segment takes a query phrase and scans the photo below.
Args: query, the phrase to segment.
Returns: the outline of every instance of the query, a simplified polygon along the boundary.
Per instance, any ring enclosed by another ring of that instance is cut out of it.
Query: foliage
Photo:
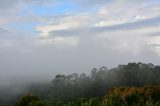
[[[118,103],[124,106],[126,105],[129,106],[140,106],[140,105],[144,106],[148,104],[155,104],[153,105],[159,104],[160,98],[160,86],[146,86],[144,87],[139,88],[135,87],[126,87],[116,88],[112,88],[108,94],[105,98],[108,99],[108,98],[111,99],[117,97],[115,98],[119,98],[115,100],[118,102],[120,102]]]
[[[122,87],[112,88],[107,95],[101,98],[92,98],[88,99],[84,98],[76,99],[72,101],[68,101],[68,102],[62,100],[52,101],[46,101],[42,100],[34,101],[35,102],[31,101],[30,100],[29,104],[25,105],[26,104],[20,105],[14,105],[17,106],[159,106],[160,104],[160,86],[147,86],[143,87]],[[25,96],[25,98],[33,98],[33,95],[32,97],[30,96]],[[21,100],[21,101],[23,100],[24,101],[24,96]],[[26,102],[22,102],[25,103],[27,103]]]
[[[14,103],[13,106],[30,106],[28,105],[33,104],[37,102],[38,100],[39,102],[39,98],[37,96],[33,96],[30,94],[28,94],[24,96],[19,100],[19,102]]]

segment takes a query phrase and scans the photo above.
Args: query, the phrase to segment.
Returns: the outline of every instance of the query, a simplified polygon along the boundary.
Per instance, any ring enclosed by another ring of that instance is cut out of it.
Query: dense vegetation
[[[109,91],[107,95],[101,98],[93,98],[87,99],[83,98],[75,99],[74,101],[70,101],[66,102],[62,100],[54,101],[46,101],[38,99],[39,98],[31,95],[27,95],[23,97],[22,97],[20,101],[14,104],[14,106],[159,106],[160,104],[160,86],[146,86],[144,87],[138,87],[140,88],[134,87],[123,87],[113,88]]]
[[[50,83],[39,83],[30,85],[30,86],[27,91],[23,92],[25,93],[28,92],[32,94],[27,96],[32,97],[32,95],[38,96],[37,97],[38,99],[37,101],[33,100],[34,102],[38,104],[39,105],[33,105],[29,104],[32,106],[41,106],[40,104],[48,104],[44,106],[52,106],[54,103],[54,106],[68,106],[63,104],[70,104],[69,106],[78,106],[77,104],[81,106],[91,106],[92,103],[95,104],[99,104],[108,103],[111,101],[117,103],[126,103],[124,98],[123,97],[122,99],[120,95],[115,95],[113,90],[113,92],[114,96],[110,96],[108,95],[112,94],[110,90],[112,88],[117,88],[116,92],[117,91],[122,90],[122,88],[125,92],[128,92],[128,90],[133,89],[138,94],[132,94],[135,95],[139,95],[135,97],[143,98],[142,93],[143,95],[143,92],[137,88],[126,88],[127,87],[142,87],[146,85],[151,85],[158,86],[160,83],[160,66],[156,66],[150,63],[149,64],[139,63],[129,63],[126,65],[120,65],[115,68],[109,69],[108,68],[104,66],[99,68],[100,69],[93,68],[91,71],[90,75],[85,75],[87,74],[83,73],[79,75],[75,73],[70,75],[56,75]],[[144,104],[151,103],[153,102],[150,102],[155,100],[151,98],[143,102]],[[20,106],[22,105],[18,105],[18,101],[16,106]],[[142,90],[142,91],[147,92],[149,91]],[[137,100],[141,101],[141,98]],[[129,89],[125,91],[124,89]],[[77,105],[72,105],[72,104],[76,104]],[[158,95],[159,97],[159,93],[157,93]],[[122,94],[123,95],[127,93]],[[106,101],[108,102],[103,102]]]

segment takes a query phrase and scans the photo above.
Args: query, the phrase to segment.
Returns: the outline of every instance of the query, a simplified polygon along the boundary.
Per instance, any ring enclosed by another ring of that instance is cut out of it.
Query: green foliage
[[[20,102],[16,102],[13,106],[30,106],[30,104],[32,104],[37,103],[35,102],[39,101],[39,98],[37,96],[33,96],[30,94],[28,94],[24,96],[18,101]],[[32,106],[33,105],[31,105],[31,106]]]
[[[159,104],[160,98],[159,99],[160,93],[159,94],[160,90],[160,86],[147,86],[140,88],[134,87],[130,87],[116,88],[112,88],[109,93],[106,97],[107,101],[108,99],[110,100],[111,98],[111,101],[113,97],[117,97],[117,98],[113,100],[116,100],[121,105],[126,106],[124,105],[131,106],[138,106],[143,105],[141,106],[149,105],[153,104],[154,106],[158,104]]]
[[[143,87],[120,87],[112,88],[104,97],[100,98],[89,98],[91,99],[83,98],[77,99],[69,101],[66,101],[68,102],[62,100],[52,101],[44,101],[37,99],[37,97],[32,96],[28,95],[23,97],[22,98],[18,103],[18,105],[13,105],[16,106],[159,106],[160,104],[160,86],[147,86]]]

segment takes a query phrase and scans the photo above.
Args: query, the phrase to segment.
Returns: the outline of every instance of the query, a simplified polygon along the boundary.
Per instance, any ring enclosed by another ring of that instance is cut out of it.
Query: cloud
[[[3,28],[0,28],[0,34],[7,32],[7,30]]]
[[[42,17],[34,15],[36,14],[32,12],[32,9],[36,9],[36,7],[45,8],[52,6],[54,7],[60,4],[63,0],[60,1],[56,0],[13,0],[15,1],[11,0],[0,0],[1,4],[0,2],[0,15],[1,13],[0,20],[0,25],[6,25],[4,26],[11,24],[21,22],[21,23],[24,22],[37,22],[42,21],[48,19],[46,18],[47,19],[42,19]],[[41,12],[38,10],[36,10],[36,12]],[[48,17],[47,15],[46,17]]]
[[[83,13],[72,14],[62,17],[61,18],[57,20],[53,20],[47,25],[37,26],[37,30],[41,32],[41,35],[47,35],[51,32],[59,30],[64,30],[77,28],[82,27],[107,27],[107,29],[118,29],[122,28],[122,29],[126,27],[130,27],[130,29],[133,29],[135,27],[139,27],[143,25],[149,25],[158,22],[160,18],[159,17],[160,15],[158,9],[159,11],[159,5],[151,3],[148,1],[147,3],[143,2],[142,1],[140,5],[135,6],[135,3],[131,2],[121,1],[112,1],[111,3],[107,4],[103,4],[103,2],[110,2],[108,1],[101,0],[103,6],[98,9],[97,10],[93,15],[93,13],[81,14]],[[88,2],[93,4],[97,1],[93,1],[93,3],[89,0],[85,2]],[[79,2],[83,2],[81,1],[76,1]],[[135,25],[130,25],[130,24],[134,24]],[[148,6],[149,8],[146,7]]]
[[[53,2],[53,3],[57,1],[55,0],[13,0],[15,1],[11,0],[0,0],[1,4],[0,2],[0,10],[3,10],[16,8],[20,6],[20,7],[26,5],[24,4],[38,5],[48,4],[52,2]]]
[[[150,44],[150,46],[159,47],[160,47],[160,46],[159,42],[158,44]]]
[[[160,16],[159,11],[158,13],[159,9],[159,3],[158,5],[156,4],[151,3],[146,1],[146,2],[143,1],[138,4],[140,5],[135,5],[136,3],[136,1],[132,2],[134,1],[125,0],[123,1],[117,1],[113,3],[109,4],[105,6],[102,6],[98,12],[98,14],[101,18],[101,21],[95,25],[100,26],[105,26],[117,24],[123,24],[125,23],[138,21],[140,20],[153,18],[159,16]]]
[[[154,18],[139,20],[140,21],[131,22],[120,24],[106,26],[102,26],[98,28],[97,26],[97,31],[101,32],[102,31],[106,31],[107,29],[107,31],[122,30],[132,30],[142,28],[149,28],[155,26],[159,26],[160,22],[159,24],[160,18],[160,17],[154,17]],[[157,31],[157,27],[155,30]]]
[[[79,40],[80,45],[83,44],[85,39],[87,39],[88,43],[92,43],[104,49],[110,49],[114,50],[118,52],[130,52],[136,55],[140,55],[143,50],[142,48],[147,48],[148,50],[156,52],[158,54],[160,54],[159,50],[158,52],[156,47],[155,51],[154,48],[149,48],[151,47],[147,45],[149,45],[154,42],[154,43],[159,42],[159,38],[157,38],[154,34],[159,32],[158,29],[160,28],[159,24],[157,20],[159,20],[159,16],[158,18],[148,19],[130,23],[117,25],[110,26],[104,27],[83,27],[85,28],[80,27],[77,29],[66,29],[57,31],[53,31],[50,33],[49,34],[50,37],[67,37],[74,36],[79,37],[80,41]]]
[[[57,48],[61,48],[69,46],[77,46],[79,42],[79,39],[76,37],[51,37],[47,38],[40,38],[36,40],[36,44],[40,46],[50,46],[48,45],[53,46]]]
[[[5,48],[6,49],[7,48],[14,47],[14,44],[10,41],[5,40],[7,41],[4,40],[0,40],[0,49]]]
[[[73,15],[69,16],[71,15],[65,17],[61,17],[60,19],[53,23],[48,25],[37,26],[37,29],[40,33],[39,37],[41,38],[37,40],[39,42],[36,42],[41,44],[39,45],[46,44],[47,44],[59,47],[66,47],[67,45],[70,46],[77,46],[79,43],[79,37],[81,36],[77,36],[73,35],[74,31],[75,30],[77,29],[77,31],[81,28],[85,26],[88,26],[90,23],[91,19],[90,15],[86,14],[80,14],[76,15]],[[64,33],[67,31],[69,31],[69,33]],[[70,34],[69,36],[70,31],[73,34]],[[88,20],[88,22],[85,21]],[[74,34],[78,33],[75,31],[76,33]],[[90,22],[89,20],[90,18]]]
[[[148,62],[159,64],[160,60],[159,36],[160,22],[159,4],[157,1],[143,0],[142,1],[136,0],[123,0],[119,1],[115,0],[102,0],[98,1],[94,0],[89,0],[85,1],[81,0],[67,0],[62,2],[66,2],[71,5],[77,6],[75,10],[69,8],[68,12],[62,12],[57,15],[46,12],[45,16],[39,16],[30,12],[30,9],[35,9],[36,6],[40,7],[41,6],[46,7],[51,6],[55,7],[53,6],[61,2],[59,0],[50,0],[51,2],[44,0],[17,0],[9,2],[9,0],[2,0],[3,7],[0,6],[0,13],[2,13],[0,17],[0,58],[1,76],[25,76],[29,78],[32,76],[40,77],[45,76],[53,76],[50,74],[55,73],[88,72],[91,68],[106,65],[110,68],[119,64],[123,64],[134,61]],[[25,25],[26,29],[23,28]],[[22,10],[26,9],[26,11]]]
[[[75,29],[81,27],[83,27],[89,24],[90,21],[89,20],[93,20],[89,18],[92,18],[87,14],[77,14],[79,15],[74,15],[62,17],[61,19],[55,21],[58,21],[51,24],[42,26],[38,26],[37,29],[39,31],[40,31],[42,36],[48,36],[50,32],[61,30],[71,29]],[[88,22],[85,21],[87,21],[88,19]]]

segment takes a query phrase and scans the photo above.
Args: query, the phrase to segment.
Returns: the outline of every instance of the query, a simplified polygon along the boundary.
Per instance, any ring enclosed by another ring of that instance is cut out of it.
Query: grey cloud
[[[14,9],[14,7],[18,6],[20,4],[27,4],[28,2],[29,6],[31,4],[32,6],[32,4],[36,5],[40,5],[42,6],[44,4],[54,4],[52,5],[56,4],[66,2],[66,1],[71,2],[77,5],[82,6],[86,8],[94,6],[108,4],[112,2],[118,2],[115,0],[97,0],[99,1],[95,0],[84,0],[86,1],[82,0],[0,0],[0,10],[10,9]],[[132,2],[132,0],[123,0],[125,1],[121,1],[124,2]],[[134,0],[134,2],[138,2],[137,1],[139,2],[139,0]],[[147,1],[145,0],[141,0],[141,2]]]
[[[83,72],[87,73],[94,67],[99,67],[104,65],[110,68],[115,66],[119,64],[125,64],[129,62],[138,61],[149,63],[151,62],[155,64],[159,64],[160,58],[157,53],[151,50],[147,45],[141,46],[139,41],[134,41],[140,49],[140,52],[135,54],[131,51],[125,50],[126,46],[122,47],[118,49],[116,47],[120,45],[114,43],[118,39],[123,39],[122,36],[124,34],[123,30],[127,30],[131,31],[135,29],[146,28],[153,26],[159,26],[160,17],[155,17],[157,18],[148,19],[135,22],[116,25],[104,27],[86,27],[74,29],[67,30],[53,31],[49,33],[49,37],[56,36],[75,36],[80,37],[80,43],[77,47],[73,48],[65,48],[59,49],[52,46],[46,46],[48,47],[40,46],[36,47],[35,43],[36,37],[31,37],[31,35],[27,33],[19,33],[21,32],[14,33],[6,30],[0,27],[0,39],[5,41],[6,40],[12,41],[16,46],[10,48],[0,49],[0,67],[1,71],[0,78],[7,79],[8,77],[12,77],[17,78],[17,77],[29,79],[36,78],[42,79],[43,78],[50,78],[54,75],[58,73],[70,73],[75,72],[79,73]],[[19,0],[1,0],[0,7],[1,9],[8,8],[13,8],[18,4]],[[81,4],[86,3],[84,6],[88,4],[93,5],[92,2],[95,4],[99,2],[103,4],[109,0],[105,0],[95,1],[97,0],[91,1],[93,0],[83,1],[78,1],[74,0],[75,3],[81,2]],[[102,32],[106,32],[105,35],[113,39],[102,39],[104,38],[98,39],[94,38],[95,36],[103,34]],[[28,0],[23,0],[24,2],[37,4],[42,3],[47,1],[45,0],[41,0],[38,2],[32,0],[26,1]],[[128,48],[130,48],[134,51],[131,44],[126,44]],[[112,33],[119,31],[116,36]],[[153,44],[153,46],[159,46],[159,44],[157,45]],[[129,40],[125,36],[124,39]],[[119,43],[126,43],[122,41]],[[1,7],[2,4],[5,7]],[[97,17],[92,17],[95,18]]]
[[[15,6],[16,6],[19,0],[0,0],[0,10],[1,10],[5,9],[3,10],[10,8],[14,9],[12,8]]]
[[[154,37],[160,36],[160,31],[157,31],[151,34],[150,33],[145,36]]]
[[[112,2],[110,1],[114,2],[111,0],[97,0],[99,1],[95,0],[84,0],[86,1],[80,0],[0,0],[0,9],[1,11],[5,11],[10,9],[14,9],[18,7],[18,6],[25,5],[40,5],[40,6],[44,5],[48,4],[46,5],[50,4],[54,5],[68,1],[69,2],[71,2],[77,5],[82,6],[86,8],[98,5],[102,5],[104,4]]]
[[[51,31],[49,34],[50,37],[55,36],[53,37],[58,36],[66,37],[69,36],[83,36],[84,32],[86,35],[86,31],[87,33],[89,28],[88,27],[84,27],[82,28],[69,29],[63,30],[59,30]],[[89,36],[89,35],[88,34],[88,36]]]
[[[125,30],[133,30],[143,28],[151,27],[160,26],[160,17],[154,17],[156,18],[147,19],[134,22],[132,22],[121,24],[114,25],[110,26],[98,27],[87,27],[71,29],[62,30],[52,31],[49,33],[50,37],[55,36],[65,36],[63,37],[70,36],[83,36],[84,34],[86,35],[87,33],[87,36],[91,36],[93,35],[89,33],[91,33],[98,34],[96,33],[101,33],[107,31]],[[158,36],[159,33],[160,35],[160,32],[154,32],[156,33],[148,34],[148,36]]]
[[[121,24],[109,26],[98,28],[97,31],[114,30],[132,30],[140,28],[144,28],[145,26],[145,28],[155,26],[159,26],[160,22],[160,17],[154,17],[156,18],[147,19],[139,21],[126,23],[125,24]]]
[[[0,28],[0,34],[3,33],[7,32],[7,30],[3,28]]]
[[[53,3],[53,4],[58,2],[58,0],[0,0],[0,10],[2,10],[6,11],[6,9],[14,9],[18,6],[23,5],[41,5],[42,6],[44,4],[48,4]]]
[[[150,46],[156,47],[160,47],[160,44],[150,44]]]

